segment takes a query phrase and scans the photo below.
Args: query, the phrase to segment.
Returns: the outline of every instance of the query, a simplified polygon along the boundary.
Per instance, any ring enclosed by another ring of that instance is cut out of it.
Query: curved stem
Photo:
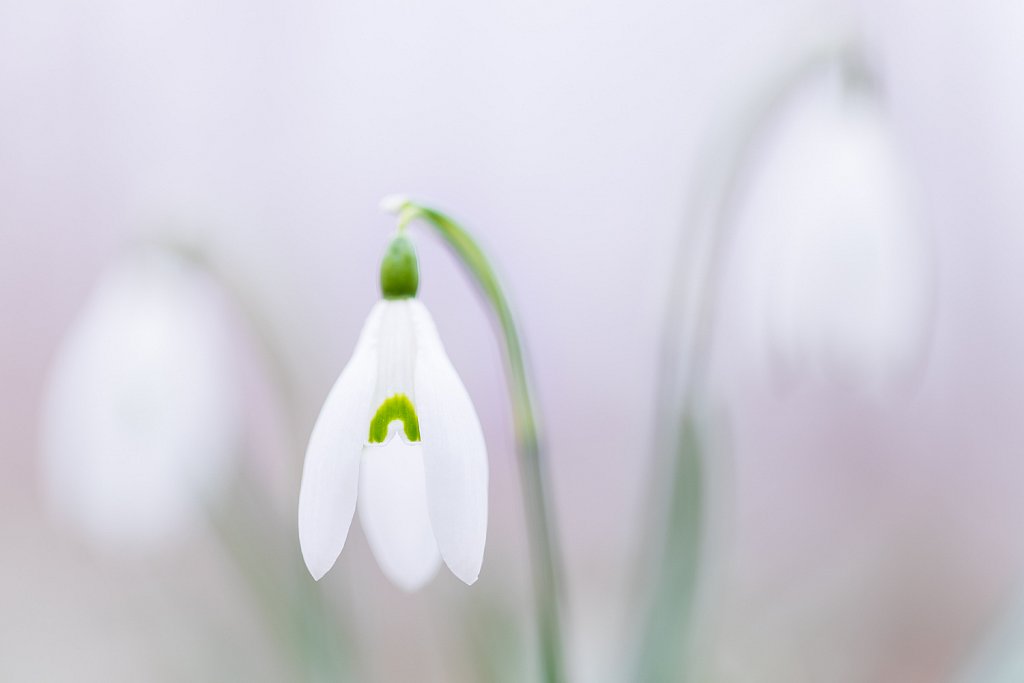
[[[529,541],[540,640],[542,673],[546,683],[558,683],[565,680],[564,657],[560,619],[560,596],[561,566],[545,484],[537,421],[526,369],[521,339],[507,299],[493,268],[481,248],[465,229],[445,214],[406,199],[400,199],[385,207],[398,212],[399,229],[404,229],[411,221],[419,219],[429,224],[450,247],[479,286],[498,321],[504,342],[508,366],[508,386],[511,398],[515,432],[519,451],[519,463]]]
[[[266,488],[253,478],[242,475],[232,501],[223,509],[212,507],[208,512],[208,520],[216,541],[248,590],[256,606],[267,622],[268,630],[279,643],[295,667],[311,681],[345,680],[352,675],[354,653],[347,645],[351,640],[345,616],[333,614],[296,554],[282,551],[287,545],[288,534],[272,513],[273,506]],[[284,410],[290,452],[301,457],[305,443],[301,440],[295,388],[282,350],[275,341],[272,325],[259,311],[241,283],[197,245],[164,240],[152,244],[191,263],[218,284],[254,343]]]
[[[695,187],[684,227],[692,239],[681,239],[668,300],[660,355],[661,369],[657,394],[657,452],[668,456],[655,475],[652,490],[663,490],[664,537],[650,554],[660,553],[660,561],[656,561],[644,634],[637,663],[638,681],[690,680],[695,674],[691,660],[697,596],[707,562],[702,556],[709,513],[707,431],[703,426],[706,373],[710,361],[718,289],[726,269],[733,235],[733,216],[750,157],[776,113],[810,77],[827,67],[841,66],[850,80],[864,85],[869,76],[853,41],[843,40],[810,53],[772,80],[769,86],[742,109],[739,118],[731,122],[723,144],[716,145],[701,168],[706,170],[710,187]]]

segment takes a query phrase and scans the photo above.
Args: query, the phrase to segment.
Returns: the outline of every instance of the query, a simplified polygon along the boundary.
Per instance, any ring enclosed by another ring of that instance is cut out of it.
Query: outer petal
[[[400,439],[390,439],[384,446],[366,446],[363,452],[360,476],[359,511],[361,522],[369,544],[381,568],[392,582],[407,591],[417,590],[436,574],[441,559],[431,527],[427,505],[422,448],[418,445],[407,444]]]
[[[355,509],[358,488],[360,453],[366,438],[377,371],[377,340],[382,304],[378,304],[371,312],[352,357],[329,393],[312,432],[306,454],[299,498],[298,523],[300,545],[306,565],[314,579],[319,580],[334,564],[344,545]]]
[[[482,562],[487,530],[488,464],[483,433],[469,395],[447,357],[429,312],[417,300],[413,303],[418,348],[415,381],[430,518],[442,557],[453,573],[468,585],[478,578]]]

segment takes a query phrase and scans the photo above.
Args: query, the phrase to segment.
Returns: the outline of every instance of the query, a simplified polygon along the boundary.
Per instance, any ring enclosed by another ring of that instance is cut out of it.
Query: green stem
[[[352,677],[352,650],[347,645],[351,640],[347,622],[340,616],[332,614],[317,584],[311,581],[305,568],[291,549],[290,535],[270,513],[273,507],[267,491],[252,477],[243,477],[233,499],[225,510],[210,509],[208,517],[214,536],[247,588],[268,625],[268,630],[288,655],[297,671],[303,671],[307,681],[342,681]],[[276,343],[272,325],[259,311],[240,282],[197,245],[162,240],[155,245],[191,262],[219,284],[238,312],[240,320],[257,344],[261,362],[265,364],[284,411],[290,452],[300,456],[305,445],[299,435],[301,420],[297,410],[296,389],[285,360],[285,353]]]
[[[651,586],[646,625],[636,666],[639,681],[691,680],[696,675],[693,661],[697,594],[707,562],[702,556],[709,513],[707,439],[703,411],[707,395],[706,376],[711,354],[718,288],[725,272],[733,236],[734,213],[750,158],[777,111],[814,75],[826,68],[841,66],[852,84],[864,86],[870,81],[859,52],[851,41],[842,40],[811,52],[770,82],[770,86],[740,110],[740,117],[727,126],[725,142],[712,147],[699,178],[711,185],[695,187],[684,226],[692,238],[704,234],[707,239],[703,253],[694,241],[682,239],[668,300],[662,344],[657,403],[657,452],[669,455],[654,476],[652,491],[663,490],[664,538],[643,557],[657,557],[655,574],[647,579]]]
[[[564,656],[560,621],[559,586],[561,578],[561,567],[545,485],[537,422],[529,385],[520,336],[506,297],[494,270],[481,248],[465,229],[445,214],[403,198],[398,205],[387,207],[399,211],[399,229],[403,229],[413,220],[420,219],[432,226],[457,256],[480,288],[499,323],[507,356],[509,385],[514,421],[514,427],[520,455],[519,462],[530,549],[541,651],[542,672],[546,683],[559,683],[565,680]]]

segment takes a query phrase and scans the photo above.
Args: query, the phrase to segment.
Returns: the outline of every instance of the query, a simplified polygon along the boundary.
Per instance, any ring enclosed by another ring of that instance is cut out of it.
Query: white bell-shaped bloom
[[[820,89],[813,89],[793,108],[751,178],[748,193],[738,215],[737,235],[753,248],[751,268],[756,332],[751,338],[762,340],[786,369],[822,375],[873,390],[907,374],[919,365],[925,350],[932,290],[929,242],[923,228],[915,191],[878,101],[866,93],[839,91],[837,82]]]
[[[169,252],[153,249],[129,255],[104,274],[57,353],[42,410],[42,456],[44,492],[54,514],[76,526],[93,540],[109,546],[153,546],[179,535],[203,514],[203,503],[220,489],[239,448],[240,413],[231,360],[223,294],[211,278],[194,264]]]
[[[424,305],[414,298],[417,279],[403,296],[382,299],[370,312],[352,357],[328,395],[312,433],[306,455],[300,492],[298,521],[301,550],[311,575],[318,580],[333,566],[344,545],[356,506],[369,545],[384,573],[403,590],[415,590],[433,578],[443,559],[454,574],[467,584],[475,583],[481,568],[487,528],[488,466],[483,432],[469,396],[447,356],[432,319]]]

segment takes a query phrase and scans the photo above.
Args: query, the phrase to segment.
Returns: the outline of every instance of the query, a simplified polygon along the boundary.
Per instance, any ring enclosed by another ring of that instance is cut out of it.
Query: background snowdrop
[[[240,448],[240,410],[230,348],[225,302],[215,283],[197,266],[178,255],[154,247],[127,254],[104,273],[66,337],[54,360],[43,415],[43,480],[48,503],[55,514],[96,541],[112,545],[156,545],[175,538],[206,515],[205,505],[222,487]]]
[[[872,392],[883,391],[920,370],[926,354],[934,286],[932,264],[933,252],[917,186],[872,85],[849,81],[838,67],[811,83],[784,109],[746,175],[747,191],[741,194],[735,234],[745,256],[736,268],[747,288],[753,341],[783,377],[818,376]]]

